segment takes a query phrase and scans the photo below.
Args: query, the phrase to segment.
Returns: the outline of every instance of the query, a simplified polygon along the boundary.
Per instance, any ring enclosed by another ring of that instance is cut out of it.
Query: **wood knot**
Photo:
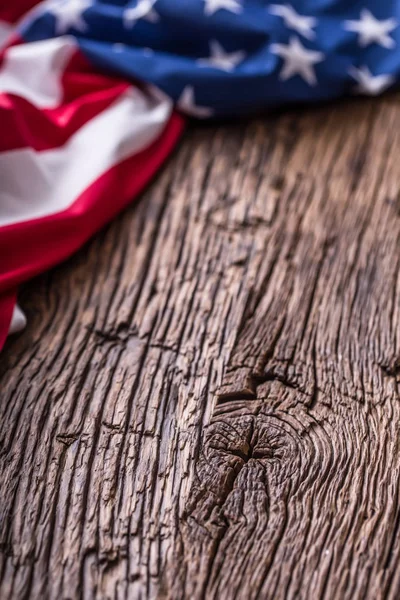
[[[220,469],[224,465],[230,465],[235,473],[234,482],[243,468],[253,463],[252,469],[256,468],[255,462],[259,464],[263,471],[268,471],[268,478],[272,478],[277,484],[280,478],[287,478],[293,471],[298,461],[299,447],[299,435],[289,424],[276,416],[262,414],[237,417],[218,418],[210,424],[204,444],[204,455],[208,464]]]

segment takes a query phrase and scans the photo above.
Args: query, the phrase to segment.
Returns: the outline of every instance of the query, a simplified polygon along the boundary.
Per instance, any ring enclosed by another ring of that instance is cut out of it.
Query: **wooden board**
[[[400,105],[396,95],[381,100],[363,100],[273,115],[259,120],[190,129],[179,149],[143,198],[65,264],[24,287],[20,300],[29,317],[28,331],[8,343],[0,359],[0,498],[1,526],[0,599],[240,599],[400,598],[400,274],[400,174],[399,159]]]

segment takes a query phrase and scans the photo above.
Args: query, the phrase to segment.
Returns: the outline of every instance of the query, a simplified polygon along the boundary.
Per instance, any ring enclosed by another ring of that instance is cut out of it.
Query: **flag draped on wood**
[[[28,43],[16,36],[9,41],[0,58],[0,348],[9,332],[17,331],[25,325],[24,315],[15,304],[17,285],[66,258],[137,195],[157,170],[174,146],[182,127],[182,121],[172,110],[172,102],[166,97],[150,93],[139,84],[101,73],[92,67],[80,50],[73,36],[64,36]],[[11,34],[11,26],[1,25],[3,39]]]
[[[0,210],[0,348],[9,332],[24,326],[24,314],[14,305],[18,284],[67,257],[138,194],[165,159],[179,137],[184,120],[173,109],[201,118],[240,115],[291,102],[314,102],[338,97],[348,93],[378,94],[394,86],[400,75],[400,0],[353,2],[310,0],[293,0],[292,4],[260,0],[45,0],[15,0],[0,8]]]

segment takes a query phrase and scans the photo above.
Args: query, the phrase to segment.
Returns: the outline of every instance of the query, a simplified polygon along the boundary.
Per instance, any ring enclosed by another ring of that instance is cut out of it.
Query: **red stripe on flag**
[[[30,147],[38,151],[62,146],[79,129],[87,122],[108,107],[126,90],[130,87],[128,83],[114,77],[107,76],[94,71],[84,56],[77,50],[70,59],[60,79],[62,94],[59,105],[53,109],[39,108],[21,96],[10,93],[0,93],[0,120],[2,124],[0,143],[0,152],[13,150],[19,148]],[[0,86],[1,84],[2,70],[0,66]],[[29,53],[29,44],[25,47]],[[5,67],[6,59],[1,66]]]
[[[107,108],[130,86],[120,81],[93,76],[91,82],[89,76],[86,80],[78,74],[70,74],[66,87],[81,86],[81,93],[68,103],[51,110],[38,108],[23,98],[8,94],[0,94],[0,120],[2,124],[0,142],[0,152],[8,151],[26,147],[30,147],[38,151],[59,147],[66,143],[68,139],[86,123]],[[101,89],[100,83],[104,83]]]
[[[4,21],[11,24],[15,23],[31,9],[38,4],[42,0],[3,0],[3,4],[0,8],[0,21]]]

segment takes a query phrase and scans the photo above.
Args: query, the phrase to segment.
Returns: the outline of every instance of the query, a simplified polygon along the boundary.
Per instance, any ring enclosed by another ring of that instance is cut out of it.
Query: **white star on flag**
[[[217,11],[222,9],[238,14],[242,11],[242,6],[238,0],[204,0],[205,4],[204,11],[207,16],[209,16],[213,14]]]
[[[188,114],[194,116],[201,118],[206,118],[212,115],[213,111],[211,108],[198,106],[195,104],[194,90],[193,86],[187,85],[183,90],[181,95],[178,100],[177,105],[179,109]]]
[[[208,66],[229,72],[233,70],[237,65],[243,61],[246,55],[244,51],[238,51],[230,53],[226,52],[222,46],[217,41],[213,40],[210,43],[211,56],[207,58],[198,59],[197,62],[199,65]]]
[[[373,76],[367,66],[363,66],[359,68],[353,67],[349,68],[349,73],[358,83],[354,91],[357,93],[375,96],[380,94],[388,88],[395,82],[395,78],[392,75],[384,74]]]
[[[63,34],[71,28],[81,31],[86,31],[87,25],[83,18],[83,14],[88,8],[92,6],[92,0],[49,0],[38,7],[41,11],[46,10],[52,13],[56,20],[56,25],[55,29],[57,34]]]
[[[290,38],[289,45],[281,44],[273,44],[270,51],[284,59],[284,65],[279,75],[280,80],[286,80],[296,75],[298,75],[310,85],[316,85],[317,81],[313,66],[324,59],[324,55],[322,52],[309,50],[304,47],[296,36]]]
[[[159,21],[159,16],[157,12],[153,8],[157,0],[138,0],[138,2],[135,6],[125,9],[123,15],[124,25],[126,28],[130,28],[134,26],[138,20],[143,19],[154,23],[155,22]]]
[[[112,44],[112,50],[119,53],[122,52],[127,49],[127,45],[119,42]]]
[[[376,43],[381,46],[388,49],[392,48],[396,45],[394,39],[388,35],[392,31],[398,26],[398,22],[393,18],[382,20],[381,21],[375,18],[373,14],[367,9],[363,9],[360,14],[360,20],[348,20],[344,21],[344,28],[349,31],[359,33],[358,42],[361,47],[369,46],[369,44]]]
[[[273,15],[282,17],[283,21],[287,28],[294,30],[301,35],[310,40],[314,38],[316,34],[313,30],[317,23],[317,19],[313,17],[302,16],[295,11],[292,6],[288,5],[289,4],[283,5],[271,4],[268,11]]]

